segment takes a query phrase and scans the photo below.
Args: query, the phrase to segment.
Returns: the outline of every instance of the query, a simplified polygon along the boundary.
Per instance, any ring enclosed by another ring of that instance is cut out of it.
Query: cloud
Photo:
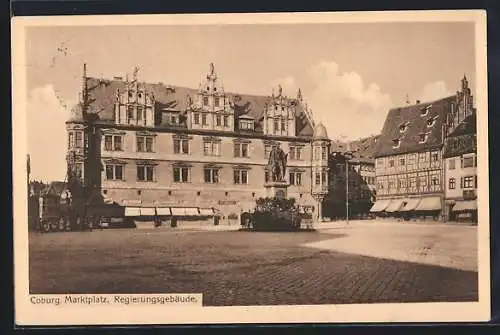
[[[59,180],[64,180],[66,171],[65,160],[67,145],[67,137],[66,133],[65,122],[68,118],[69,114],[68,110],[65,106],[71,106],[71,101],[64,101],[58,97],[57,93],[53,86],[49,84],[44,86],[36,87],[29,92],[27,107],[28,152],[31,157],[31,179],[48,181]]]
[[[322,62],[311,67],[308,72],[313,84],[312,92],[305,92],[305,98],[311,108],[316,121],[321,121],[327,129],[330,139],[342,137],[352,139],[380,133],[388,111],[392,105],[390,96],[382,92],[379,86],[374,83],[366,85],[360,75],[355,72],[340,73],[338,63],[332,62]]]
[[[440,81],[433,82],[426,85],[423,89],[421,94],[420,95],[419,100],[423,102],[437,100],[454,94],[453,92],[448,90],[444,81],[440,80]]]

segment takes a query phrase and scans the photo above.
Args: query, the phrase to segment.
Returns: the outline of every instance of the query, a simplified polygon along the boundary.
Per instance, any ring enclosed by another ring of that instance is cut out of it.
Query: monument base
[[[264,185],[267,191],[267,196],[271,198],[286,199],[288,198],[287,193],[288,183],[286,182],[269,182]]]

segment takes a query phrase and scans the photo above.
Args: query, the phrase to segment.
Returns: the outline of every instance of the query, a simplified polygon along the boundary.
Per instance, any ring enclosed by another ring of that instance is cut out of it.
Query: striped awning
[[[157,215],[162,216],[169,216],[171,215],[171,211],[169,207],[157,207],[156,209]]]
[[[441,198],[436,196],[434,197],[426,197],[422,198],[420,202],[416,208],[414,209],[417,211],[431,211],[440,210],[441,208]]]
[[[416,209],[419,204],[421,200],[421,198],[409,198],[408,200],[407,198],[406,205],[399,211],[403,212],[412,211]]]
[[[373,206],[371,207],[370,212],[381,212],[385,210],[389,205],[391,201],[390,199],[385,199],[387,200],[377,200]]]
[[[139,207],[125,207],[125,216],[128,217],[139,216],[141,215]]]
[[[452,207],[452,212],[464,212],[477,210],[477,202],[474,200],[465,200],[463,201],[457,201],[453,208]]]
[[[148,207],[144,207],[140,209],[141,215],[142,216],[155,216],[156,214],[155,209],[154,207],[146,208]]]
[[[393,199],[391,203],[390,203],[385,210],[387,212],[397,212],[401,210],[401,209],[405,204],[406,199]]]
[[[214,214],[214,212],[212,208],[200,208],[199,210],[199,214],[202,216],[213,216]]]
[[[171,212],[173,216],[199,216],[199,213],[198,208],[186,207],[171,207]]]

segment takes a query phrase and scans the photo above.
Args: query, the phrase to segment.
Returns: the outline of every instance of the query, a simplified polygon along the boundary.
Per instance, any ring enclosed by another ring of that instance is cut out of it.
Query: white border
[[[162,15],[65,16],[35,17],[17,17],[12,19],[12,24],[13,144],[14,254],[15,288],[15,320],[18,325],[95,325],[118,324],[261,323],[354,322],[424,322],[487,321],[490,317],[490,283],[488,141],[486,40],[486,12],[478,10],[464,11],[401,11],[379,12],[305,13]],[[28,266],[27,193],[26,158],[27,148],[25,38],[24,28],[30,26],[90,26],[149,25],[278,24],[319,23],[418,22],[459,22],[475,22],[476,60],[476,103],[478,119],[478,190],[479,221],[478,228],[479,285],[479,303],[416,303],[349,305],[228,307],[184,307],[180,308],[145,306],[88,307],[84,305],[65,307],[32,305],[29,301],[28,288]]]

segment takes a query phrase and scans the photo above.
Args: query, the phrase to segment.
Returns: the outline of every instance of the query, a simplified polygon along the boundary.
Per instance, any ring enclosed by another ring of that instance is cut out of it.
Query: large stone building
[[[468,219],[472,221],[477,221],[477,154],[476,121],[476,115],[472,114],[462,121],[459,125],[448,137],[445,144],[443,156],[445,160],[445,207],[444,211],[445,219],[450,220],[455,220]]]
[[[443,214],[445,185],[444,174],[443,148],[447,138],[459,125],[465,118],[475,113],[472,96],[465,75],[461,83],[461,90],[455,95],[430,102],[417,102],[417,104],[391,109],[388,114],[376,149],[376,172],[377,200],[371,210],[372,212],[398,216],[428,216],[439,217]]]
[[[318,207],[328,190],[328,173],[329,141],[324,125],[315,124],[299,90],[296,97],[286,97],[280,88],[268,96],[257,96],[227,93],[221,83],[212,63],[204,81],[195,89],[156,83],[143,83],[138,80],[136,70],[131,80],[116,77],[112,80],[88,77],[84,69],[82,102],[73,109],[72,117],[67,123],[70,168],[89,185],[95,186],[106,200],[125,206],[132,204],[144,207],[159,207],[214,208],[224,216],[233,216],[252,209],[257,198],[266,196],[265,184],[269,177],[267,169],[269,151],[276,144],[288,154],[287,172],[288,196],[295,198],[298,204],[309,210]],[[92,119],[93,133],[88,130],[84,118]]]

